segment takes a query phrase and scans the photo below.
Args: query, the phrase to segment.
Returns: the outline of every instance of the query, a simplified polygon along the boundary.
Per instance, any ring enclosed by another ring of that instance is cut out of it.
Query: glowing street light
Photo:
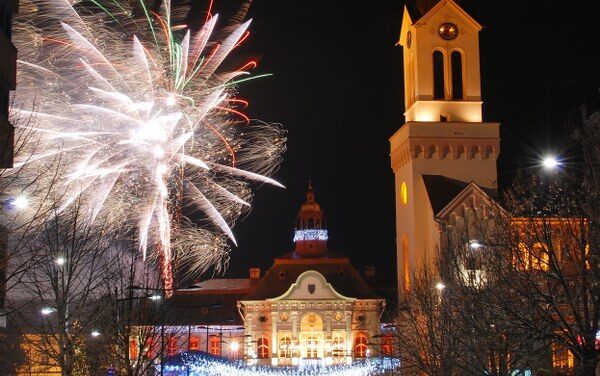
[[[51,307],[45,307],[40,310],[40,312],[41,314],[46,316],[56,311],[56,309]]]
[[[435,286],[435,288],[441,291],[441,290],[445,289],[446,286],[442,282],[438,282]]]
[[[13,208],[20,210],[26,209],[28,206],[29,202],[26,196],[22,195],[18,195],[20,196],[15,197],[10,203]]]
[[[546,170],[552,170],[559,166],[561,163],[555,157],[551,156],[547,156],[542,160],[542,164]]]
[[[148,297],[148,298],[153,301],[158,301],[162,299],[162,296],[158,294],[155,294]]]
[[[54,261],[56,265],[61,266],[63,266],[66,262],[66,258],[62,256],[58,256]]]
[[[469,243],[469,248],[473,250],[476,250],[484,246],[480,243],[476,240],[471,240]]]
[[[230,343],[230,349],[232,352],[236,352],[238,351],[240,346],[238,342],[234,341]]]
[[[91,332],[91,336],[95,338],[101,335],[101,334],[98,330],[94,330]]]

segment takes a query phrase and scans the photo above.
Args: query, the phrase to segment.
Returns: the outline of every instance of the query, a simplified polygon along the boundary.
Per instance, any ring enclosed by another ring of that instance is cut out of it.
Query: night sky
[[[376,265],[378,274],[395,275],[394,181],[389,159],[389,138],[403,123],[402,48],[395,46],[399,33],[403,7],[403,1],[357,1],[331,0],[309,1],[255,0],[249,14],[253,21],[250,36],[240,53],[260,60],[256,73],[274,73],[271,77],[243,84],[239,94],[251,101],[246,113],[253,118],[280,123],[288,132],[288,148],[281,167],[274,177],[288,187],[284,190],[264,185],[257,190],[251,213],[238,223],[234,230],[240,247],[233,248],[227,277],[246,277],[249,266],[257,266],[265,270],[272,264],[272,259],[293,249],[292,236],[296,213],[304,199],[310,167],[316,199],[326,211],[330,233],[329,250],[347,255],[362,273],[365,265]],[[499,163],[500,184],[506,184],[518,166],[528,165],[533,157],[552,151],[561,152],[567,136],[563,127],[566,116],[587,99],[594,97],[600,87],[600,4],[597,0],[545,1],[508,1],[464,0],[459,3],[485,27],[480,34],[481,64],[485,121],[501,121],[502,152]],[[214,11],[219,12],[231,5],[224,0],[216,0]]]

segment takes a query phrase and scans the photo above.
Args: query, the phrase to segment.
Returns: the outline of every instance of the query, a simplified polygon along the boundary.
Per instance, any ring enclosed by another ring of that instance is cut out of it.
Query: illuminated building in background
[[[205,359],[224,358],[251,366],[277,367],[282,366],[325,366],[347,366],[357,360],[361,363],[372,354],[380,354],[379,339],[381,332],[380,318],[386,301],[378,296],[350,263],[347,257],[329,250],[327,245],[328,235],[324,212],[316,200],[310,182],[305,201],[299,209],[295,228],[293,251],[275,258],[272,266],[262,276],[259,268],[250,268],[249,278],[227,279],[209,279],[184,289],[177,289],[172,296],[162,302],[158,301],[151,303],[162,308],[160,320],[155,317],[153,322],[140,322],[140,327],[153,325],[152,338],[131,338],[130,362],[159,362],[163,358],[166,370],[178,368],[182,359],[189,355]],[[373,266],[365,270],[365,277],[372,280],[376,274]],[[164,344],[161,355],[160,343]]]
[[[398,44],[403,48],[404,64],[405,124],[390,138],[391,164],[395,176],[396,208],[396,230],[399,291],[409,290],[411,271],[425,264],[432,264],[440,238],[440,215],[450,214],[448,205],[467,203],[474,195],[477,202],[495,194],[497,177],[496,161],[500,150],[499,123],[482,122],[482,102],[479,60],[479,33],[481,25],[452,0],[436,1],[417,1],[418,8],[405,7]]]
[[[313,188],[310,182],[305,200],[298,213],[294,238],[295,246],[294,251],[276,258],[273,265],[250,294],[237,303],[244,320],[246,344],[247,364],[281,366],[314,363],[327,365],[350,364],[356,360],[368,357],[372,346],[380,332],[379,318],[385,306],[385,300],[378,297],[352,266],[347,257],[330,251],[327,246],[328,235],[323,210],[315,200]]]

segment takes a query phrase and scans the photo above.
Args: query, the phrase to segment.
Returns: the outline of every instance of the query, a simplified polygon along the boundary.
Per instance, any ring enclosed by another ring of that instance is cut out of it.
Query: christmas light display
[[[266,376],[313,376],[317,375],[328,376],[369,376],[382,374],[390,370],[398,369],[399,365],[398,359],[388,358],[370,358],[362,360],[350,365],[326,365],[322,362],[318,360],[311,360],[297,367],[279,367],[257,366],[247,366],[241,362],[235,363],[217,359],[209,358],[195,354],[183,354],[183,364],[177,365],[166,365],[163,371],[166,376],[213,376],[222,375],[251,376],[263,375]]]
[[[295,231],[293,242],[302,241],[309,241],[313,240],[328,241],[328,231],[324,229],[301,229]]]
[[[213,37],[218,18],[208,12],[204,26],[192,29],[183,23],[188,12],[172,8],[168,0],[155,9],[149,9],[146,1],[91,1],[83,5],[73,0],[30,0],[22,2],[14,33],[14,40],[19,52],[17,89],[12,111],[17,128],[14,179],[9,195],[21,210],[4,219],[9,229],[31,220],[34,216],[47,211],[55,214],[77,205],[84,208],[91,223],[103,217],[120,229],[130,226],[136,230],[143,257],[152,256],[161,261],[166,290],[170,289],[170,268],[174,251],[180,263],[189,263],[192,269],[207,269],[228,253],[226,237],[235,245],[231,226],[249,205],[251,181],[282,186],[269,177],[278,164],[286,142],[279,126],[252,121],[240,111],[248,102],[236,97],[237,84],[253,78],[248,71],[257,65],[253,60],[236,70],[221,71],[221,63],[248,35],[249,22],[235,22]]]

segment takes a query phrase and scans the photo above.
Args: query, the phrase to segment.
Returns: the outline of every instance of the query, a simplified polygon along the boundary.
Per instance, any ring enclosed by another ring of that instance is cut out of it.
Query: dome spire
[[[294,237],[295,247],[295,252],[306,257],[317,257],[323,255],[327,250],[326,242],[328,238],[328,233],[326,228],[325,217],[320,205],[316,202],[312,185],[312,182],[309,178],[308,187],[306,194],[306,202],[302,204],[298,213]]]

